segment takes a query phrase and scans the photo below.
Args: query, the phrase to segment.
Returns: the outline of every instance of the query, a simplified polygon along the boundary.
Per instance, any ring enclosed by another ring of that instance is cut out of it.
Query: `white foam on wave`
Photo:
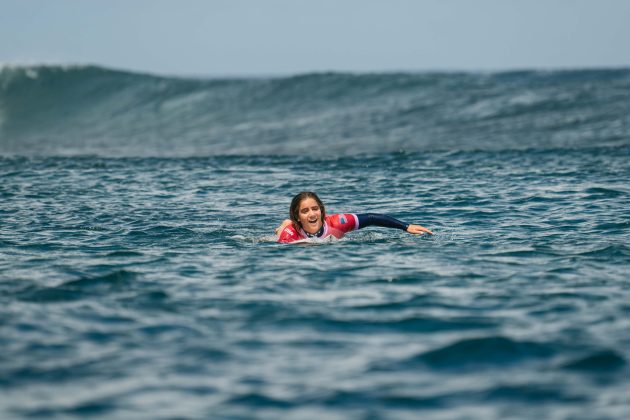
[[[86,63],[66,63],[51,61],[20,60],[14,61],[0,61],[0,71],[5,69],[10,70],[16,70],[25,69],[23,70],[42,68],[58,68],[65,71],[74,70],[92,67],[93,65]]]

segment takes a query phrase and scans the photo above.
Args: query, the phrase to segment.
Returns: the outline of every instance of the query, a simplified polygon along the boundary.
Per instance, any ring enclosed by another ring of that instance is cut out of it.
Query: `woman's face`
[[[301,223],[303,229],[307,232],[313,234],[317,233],[322,226],[323,223],[321,219],[321,209],[316,200],[312,198],[307,198],[301,201],[298,214],[298,218]]]

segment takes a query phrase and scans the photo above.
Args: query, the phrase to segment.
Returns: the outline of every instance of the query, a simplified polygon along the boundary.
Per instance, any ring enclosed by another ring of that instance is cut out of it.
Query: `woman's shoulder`
[[[300,234],[299,233],[291,223],[283,228],[279,235],[278,242],[292,242],[297,240],[302,239]]]
[[[325,219],[328,224],[334,227],[342,227],[347,230],[351,230],[355,228],[358,224],[357,215],[350,213],[341,213],[339,214],[335,214],[327,215]]]

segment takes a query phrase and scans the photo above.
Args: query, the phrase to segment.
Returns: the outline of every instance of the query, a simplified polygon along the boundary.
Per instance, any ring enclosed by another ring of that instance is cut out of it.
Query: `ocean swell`
[[[321,73],[272,78],[214,79],[166,77],[106,69],[94,66],[5,66],[0,69],[0,155],[72,156],[76,155],[162,157],[233,155],[344,155],[423,151],[541,149],[558,148],[613,147],[630,144],[630,69],[604,70],[531,71],[494,73],[400,73],[378,74]]]

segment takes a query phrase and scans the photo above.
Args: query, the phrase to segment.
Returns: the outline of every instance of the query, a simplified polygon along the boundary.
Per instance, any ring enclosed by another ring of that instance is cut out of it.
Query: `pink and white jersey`
[[[322,239],[331,236],[338,238],[342,237],[349,232],[358,229],[359,223],[357,216],[354,214],[334,214],[326,216],[323,226],[323,233],[318,238]],[[293,225],[289,225],[283,229],[279,237],[278,242],[285,243],[293,242],[299,240],[305,239],[309,237],[302,229],[295,229]]]

